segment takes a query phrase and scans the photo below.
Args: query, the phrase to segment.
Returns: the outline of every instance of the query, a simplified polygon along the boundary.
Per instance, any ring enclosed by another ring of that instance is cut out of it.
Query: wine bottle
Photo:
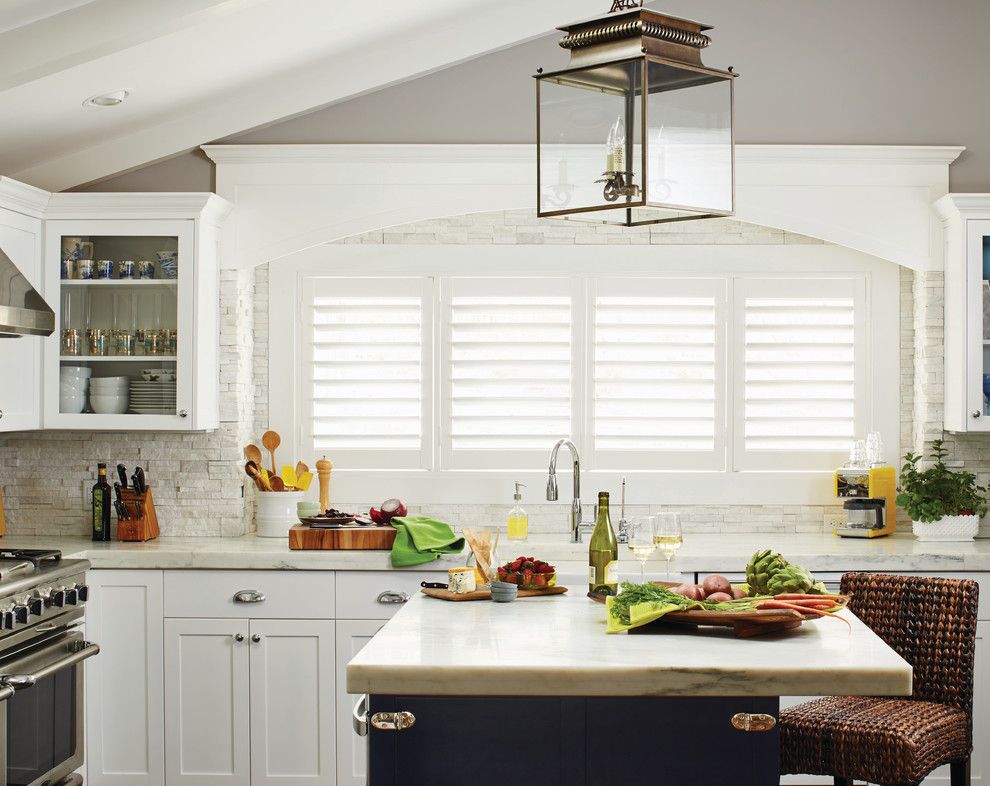
[[[618,546],[615,533],[611,524],[609,512],[609,492],[598,492],[598,509],[595,527],[590,540],[589,549],[589,591],[598,594],[616,595],[618,582],[617,570],[618,566]]]
[[[110,486],[107,480],[105,463],[98,463],[98,479],[92,490],[92,540],[97,541],[110,541],[110,511],[111,505]]]

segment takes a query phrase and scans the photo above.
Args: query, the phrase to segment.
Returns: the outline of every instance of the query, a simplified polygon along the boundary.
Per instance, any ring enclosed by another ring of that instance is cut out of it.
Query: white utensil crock
[[[299,522],[297,511],[297,504],[304,498],[305,493],[301,491],[287,492],[258,492],[257,497],[256,519],[257,531],[257,537],[286,538],[291,527]]]

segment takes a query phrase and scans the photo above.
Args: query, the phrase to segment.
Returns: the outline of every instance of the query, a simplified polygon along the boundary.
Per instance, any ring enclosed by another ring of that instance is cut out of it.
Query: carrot
[[[817,614],[824,617],[832,617],[840,620],[845,623],[851,632],[851,624],[843,617],[839,616],[833,612],[829,612],[810,606],[805,606],[784,601],[775,600],[773,601],[765,601],[757,604],[757,608],[762,609],[789,609],[798,611],[802,613],[808,613]]]
[[[834,600],[845,599],[846,596],[842,595],[818,594],[781,594],[774,596],[775,599],[787,601],[794,600],[811,600],[830,599]]]

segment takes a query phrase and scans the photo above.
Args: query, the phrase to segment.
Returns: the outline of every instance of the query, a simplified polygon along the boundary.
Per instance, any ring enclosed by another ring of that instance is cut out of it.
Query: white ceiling
[[[0,172],[46,189],[59,190],[121,172],[215,140],[361,94],[536,37],[562,23],[606,10],[606,0],[376,0],[0,0]],[[118,88],[134,90],[123,105],[102,109],[83,108],[85,98]]]

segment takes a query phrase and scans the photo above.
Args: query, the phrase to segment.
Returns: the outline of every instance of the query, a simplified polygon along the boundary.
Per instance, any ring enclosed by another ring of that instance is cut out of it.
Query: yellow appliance
[[[837,498],[844,500],[862,498],[884,500],[884,507],[880,526],[869,527],[844,525],[835,527],[834,533],[841,537],[872,538],[892,534],[896,529],[896,472],[893,466],[876,466],[874,467],[843,467],[835,471],[834,479],[834,492]]]

